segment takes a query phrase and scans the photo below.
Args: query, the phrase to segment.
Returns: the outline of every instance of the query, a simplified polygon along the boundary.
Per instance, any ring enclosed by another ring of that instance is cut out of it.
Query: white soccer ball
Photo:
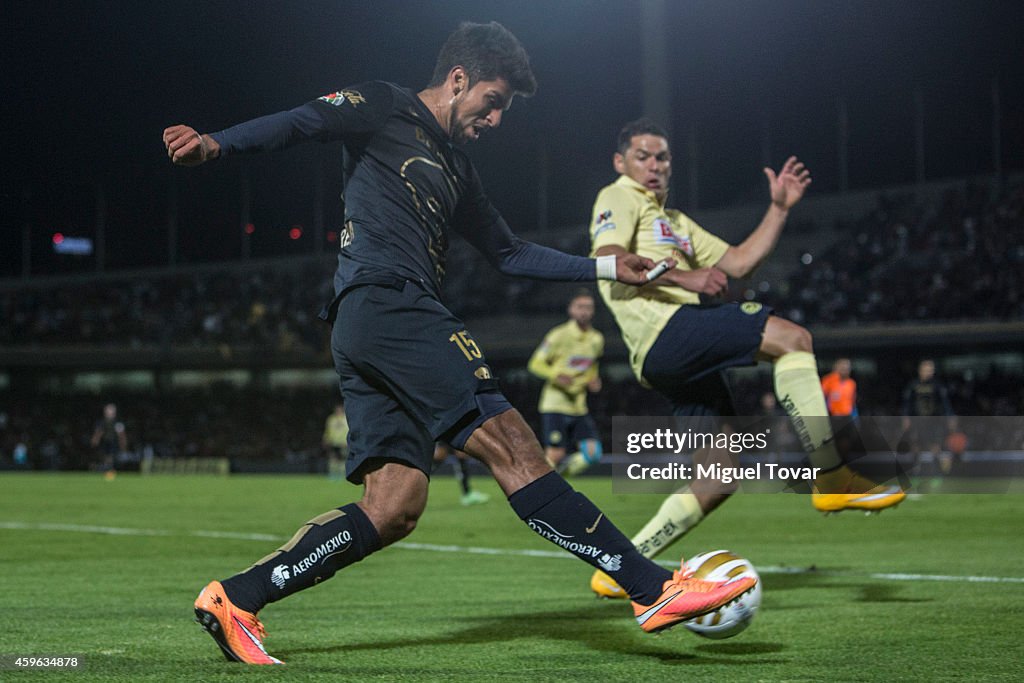
[[[762,588],[760,579],[756,571],[749,561],[727,550],[717,550],[710,552],[699,554],[686,561],[685,566],[692,571],[696,578],[714,581],[726,581],[744,577],[752,577],[759,580],[754,588],[730,604],[710,613],[682,623],[686,628],[698,635],[712,639],[724,639],[737,635],[749,626],[761,604]]]

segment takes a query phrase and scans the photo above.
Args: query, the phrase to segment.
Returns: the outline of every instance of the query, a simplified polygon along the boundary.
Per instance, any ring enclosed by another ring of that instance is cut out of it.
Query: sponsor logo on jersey
[[[354,226],[351,221],[347,221],[342,229],[339,233],[339,249],[345,248],[351,245],[355,236],[355,231]]]
[[[615,229],[615,224],[610,221],[612,214],[612,210],[604,210],[598,214],[594,222],[595,228],[593,234],[594,238],[604,232]]]
[[[335,106],[339,106],[347,102],[356,107],[360,104],[366,103],[364,96],[357,91],[345,89],[325,95],[319,98],[319,99]]]
[[[597,564],[605,571],[609,573],[613,573],[621,568],[621,554],[617,554],[613,556],[605,553],[597,560]]]
[[[290,573],[288,568],[286,565],[280,564],[273,569],[271,575],[271,580],[279,589],[283,589],[287,580],[290,578]]]
[[[660,217],[655,219],[653,224],[654,240],[660,243],[664,243],[675,244],[675,236],[670,224],[666,219]]]
[[[595,558],[609,555],[601,549],[593,545],[580,543],[572,540],[574,536],[565,534],[557,530],[547,522],[536,518],[531,518],[526,521],[529,527],[542,537],[571,552],[580,556]]]
[[[331,556],[345,552],[350,548],[353,540],[352,533],[346,529],[337,534],[318,546],[304,558],[292,566],[292,573],[297,576],[315,566],[322,564]]]
[[[686,255],[690,257],[694,256],[694,249],[690,237],[686,235],[684,236],[677,236],[677,242],[679,250]]]
[[[649,557],[655,553],[657,549],[667,546],[670,543],[678,536],[679,528],[676,523],[669,521],[652,536],[636,544],[637,549],[645,556]]]
[[[661,244],[669,244],[675,247],[681,252],[687,256],[692,257],[694,253],[692,242],[688,235],[676,235],[669,221],[664,218],[660,217],[654,220],[653,225],[653,236],[656,243]]]
[[[584,371],[593,365],[594,361],[593,357],[574,355],[567,358],[567,364],[570,369],[578,371]]]

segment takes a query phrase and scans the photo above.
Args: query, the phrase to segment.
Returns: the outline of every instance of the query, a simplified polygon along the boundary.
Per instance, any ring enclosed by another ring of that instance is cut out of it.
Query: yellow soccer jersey
[[[574,416],[587,415],[587,384],[598,375],[598,361],[603,354],[604,346],[604,336],[595,329],[582,330],[575,321],[570,320],[549,331],[540,346],[535,350],[528,364],[530,372],[546,381],[542,390],[538,408],[540,413],[556,413]],[[567,388],[557,384],[554,379],[560,375],[568,375],[574,379]]]
[[[678,261],[677,269],[692,270],[713,266],[723,257],[731,245],[702,228],[682,212],[664,207],[652,192],[623,174],[614,182],[601,190],[595,201],[590,229],[592,255],[603,246],[614,245],[657,261],[670,257]],[[631,366],[638,379],[643,383],[642,370],[647,353],[668,321],[682,304],[699,304],[699,295],[674,285],[648,285],[640,288],[602,279],[598,284],[601,295],[615,317],[630,353]]]
[[[346,415],[342,415],[332,414],[327,418],[323,438],[323,442],[335,448],[345,448],[347,444],[349,429]]]

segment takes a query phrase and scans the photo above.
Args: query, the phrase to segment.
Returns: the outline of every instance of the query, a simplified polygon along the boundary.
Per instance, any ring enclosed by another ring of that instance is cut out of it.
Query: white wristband
[[[617,280],[616,257],[616,255],[607,255],[596,257],[596,278],[599,280]]]

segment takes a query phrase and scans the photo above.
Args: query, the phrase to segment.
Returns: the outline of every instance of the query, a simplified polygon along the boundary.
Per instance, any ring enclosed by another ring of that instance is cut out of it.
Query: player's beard
[[[450,132],[450,136],[453,142],[460,145],[465,144],[469,141],[469,139],[465,132],[465,127],[461,126],[459,121],[457,108],[453,106],[450,115],[448,128]]]

